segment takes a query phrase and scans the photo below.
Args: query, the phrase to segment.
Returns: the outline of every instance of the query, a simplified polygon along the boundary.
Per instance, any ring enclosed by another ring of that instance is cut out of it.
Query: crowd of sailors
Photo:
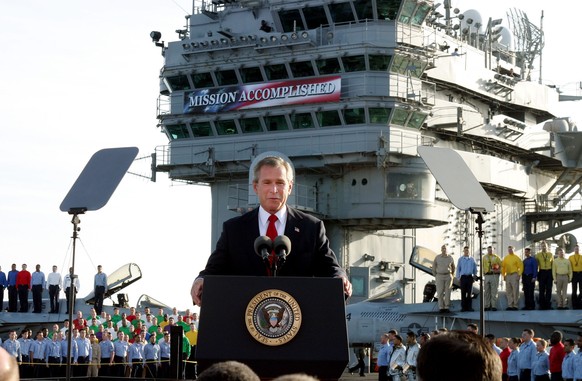
[[[113,315],[103,312],[99,315],[95,309],[91,310],[90,316],[84,317],[80,310],[71,324],[67,318],[62,325],[54,324],[51,330],[44,328],[35,333],[26,328],[20,332],[10,331],[2,346],[19,364],[21,378],[61,377],[65,375],[68,354],[70,353],[71,375],[81,377],[95,377],[99,376],[164,378],[169,377],[171,332],[173,326],[182,326],[184,334],[182,338],[182,359],[187,360],[194,360],[190,357],[195,353],[198,333],[198,315],[187,310],[181,314],[174,308],[171,313],[165,313],[161,307],[155,315],[147,306],[143,312],[131,307],[128,315],[115,308]],[[187,361],[182,375],[189,378],[195,378],[195,367],[193,361]],[[68,337],[71,333],[71,348],[69,352]]]

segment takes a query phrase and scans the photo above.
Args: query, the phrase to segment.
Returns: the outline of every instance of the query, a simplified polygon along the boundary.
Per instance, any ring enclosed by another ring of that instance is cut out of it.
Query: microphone
[[[255,253],[259,256],[264,260],[268,260],[268,258],[273,247],[273,243],[271,239],[269,237],[265,236],[261,236],[257,237],[254,243],[254,247]]]
[[[286,236],[285,235],[281,235],[276,237],[273,243],[274,250],[280,260],[284,261],[286,258],[286,256],[290,254],[291,250],[291,243],[290,239]]]

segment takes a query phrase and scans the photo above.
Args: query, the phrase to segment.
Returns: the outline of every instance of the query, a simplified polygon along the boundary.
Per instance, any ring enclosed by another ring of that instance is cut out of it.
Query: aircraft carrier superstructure
[[[517,253],[543,239],[558,240],[565,233],[582,225],[582,214],[579,203],[582,137],[573,124],[553,112],[561,97],[555,89],[531,79],[543,42],[543,33],[521,11],[512,11],[513,27],[529,33],[518,34],[500,25],[501,19],[484,18],[477,10],[462,10],[462,2],[437,4],[424,0],[207,0],[195,3],[185,29],[178,29],[176,41],[165,42],[158,31],[150,35],[166,60],[160,73],[159,124],[170,144],[156,148],[155,171],[168,173],[171,179],[210,186],[212,198],[212,243],[218,239],[223,221],[258,206],[248,179],[251,160],[268,151],[279,151],[291,159],[297,175],[290,204],[324,219],[332,246],[355,286],[352,302],[388,294],[395,279],[405,283],[404,302],[421,301],[423,280],[407,262],[414,245],[427,246],[438,252],[444,242],[457,258],[465,244],[478,255],[475,214],[454,208],[417,153],[417,146],[426,145],[451,148],[460,154],[495,204],[495,212],[485,215],[483,246],[493,245],[501,256],[508,245],[515,245]],[[561,240],[571,246],[573,237],[567,235]]]

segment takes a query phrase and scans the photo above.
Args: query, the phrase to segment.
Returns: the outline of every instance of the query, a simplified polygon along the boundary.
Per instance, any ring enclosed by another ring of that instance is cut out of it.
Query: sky
[[[140,150],[138,157],[148,157],[158,147],[169,143],[157,126],[156,108],[159,86],[158,75],[164,59],[149,37],[151,30],[160,31],[165,42],[177,40],[176,29],[182,29],[193,4],[185,0],[103,0],[91,3],[75,0],[8,0],[0,2],[0,34],[2,41],[0,100],[0,266],[6,272],[12,263],[34,265],[38,263],[46,273],[53,264],[66,269],[72,257],[72,218],[59,210],[61,202],[91,156],[103,148],[135,146]],[[144,278],[126,289],[131,306],[144,293],[181,310],[192,307],[189,292],[192,280],[203,267],[211,250],[210,233],[210,192],[207,187],[173,183],[161,172],[156,183],[135,175],[126,175],[108,203],[102,209],[82,214],[75,261],[81,284],[80,296],[91,291],[94,274],[99,263],[107,274],[127,263],[138,263]],[[520,7],[537,25],[543,8],[546,39],[543,72],[544,83],[556,84],[573,93],[582,77],[579,67],[582,56],[578,43],[572,43],[578,35],[576,15],[569,1],[559,0],[544,4],[540,1],[520,2],[495,0],[486,2],[494,18],[504,18],[507,7]],[[574,115],[582,122],[579,104],[569,103],[560,116]],[[479,1],[453,1],[453,7],[483,9]],[[129,171],[147,175],[149,162],[141,159]]]

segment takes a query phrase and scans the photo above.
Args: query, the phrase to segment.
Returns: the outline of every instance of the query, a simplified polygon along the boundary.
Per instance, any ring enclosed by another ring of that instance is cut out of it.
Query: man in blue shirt
[[[16,264],[12,264],[11,269],[8,273],[7,285],[8,287],[8,312],[17,312],[17,297],[16,278],[18,274],[18,270],[16,270]]]
[[[38,263],[36,266],[36,271],[32,273],[31,278],[31,285],[33,300],[33,313],[42,313],[42,293],[46,285],[46,281],[44,273],[40,271],[41,266]]]
[[[523,342],[520,348],[520,352],[518,356],[518,367],[520,371],[520,380],[528,380],[533,377],[531,377],[532,368],[536,359],[537,351],[536,346],[532,339],[534,336],[534,331],[526,328],[522,333],[522,338]]]
[[[469,256],[469,247],[465,245],[463,255],[459,258],[457,266],[456,275],[460,282],[461,292],[461,312],[474,311],[472,307],[472,287],[474,278],[477,274],[477,268],[476,263],[473,257]]]
[[[388,344],[389,338],[389,334],[383,334],[381,337],[381,347],[379,351],[377,360],[378,370],[378,381],[388,381],[388,374],[389,360],[391,349],[390,345]]]
[[[102,265],[97,266],[98,271],[94,279],[94,294],[95,298],[94,307],[97,315],[100,315],[102,311],[103,301],[104,295],[107,290],[107,278],[106,274],[102,272]]]
[[[523,260],[523,264],[524,270],[522,276],[522,280],[524,293],[525,305],[524,310],[534,310],[535,308],[534,292],[535,284],[537,278],[538,272],[538,264],[536,259],[531,256],[531,248],[525,248],[524,251],[525,257]]]
[[[1,272],[1,266],[0,268],[0,311],[1,313],[3,309],[4,291],[4,290],[7,286],[8,285],[6,275],[2,270]]]

